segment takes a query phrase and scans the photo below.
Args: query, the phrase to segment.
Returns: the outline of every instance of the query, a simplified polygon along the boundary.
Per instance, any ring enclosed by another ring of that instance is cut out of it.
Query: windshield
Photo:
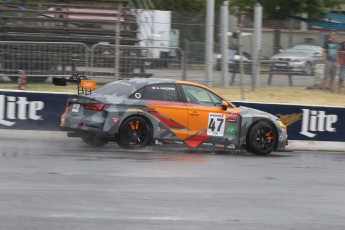
[[[283,51],[285,53],[303,53],[310,54],[317,50],[315,47],[306,45],[296,45],[298,46],[294,46]]]

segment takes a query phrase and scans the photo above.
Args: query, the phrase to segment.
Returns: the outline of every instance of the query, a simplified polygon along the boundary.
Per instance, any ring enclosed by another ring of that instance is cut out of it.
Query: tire
[[[101,147],[107,144],[110,141],[93,134],[82,134],[81,137],[82,141],[91,147]]]
[[[123,122],[120,128],[119,134],[118,143],[121,147],[132,149],[143,148],[151,144],[153,136],[153,130],[151,124],[146,120],[142,117],[138,116],[132,116]]]
[[[273,125],[270,123],[263,121],[261,121],[257,123],[249,130],[247,137],[247,149],[254,154],[259,155],[267,155],[274,151],[277,145],[278,137],[277,132]]]
[[[305,75],[311,75],[313,72],[313,68],[310,62],[307,62],[304,67],[304,71],[303,71]]]

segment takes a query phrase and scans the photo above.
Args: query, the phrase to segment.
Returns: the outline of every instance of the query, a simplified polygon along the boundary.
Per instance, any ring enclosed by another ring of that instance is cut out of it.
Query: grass
[[[213,87],[216,91],[227,98],[232,101],[236,100],[252,102],[267,102],[284,103],[288,103],[310,105],[338,106],[345,107],[345,90],[341,93],[333,93],[326,91],[315,89],[306,89],[306,87],[288,86],[261,86],[254,91],[251,91],[249,86],[245,89],[244,94],[244,100],[242,97],[241,91],[239,86],[229,87],[231,88],[217,87]]]
[[[306,89],[305,87],[289,86],[260,86],[255,91],[251,91],[250,87],[246,86],[244,93],[244,98],[242,98],[241,90],[239,86],[224,87],[218,86],[214,86],[213,89],[231,101],[263,102],[286,103],[298,104],[313,105],[336,106],[340,106],[345,107],[345,92],[339,93],[331,93],[326,91]],[[27,90],[36,91],[66,92],[77,92],[77,88],[76,85],[68,85],[64,87],[60,86],[55,86],[51,84],[46,84],[32,83],[27,85]],[[16,89],[18,84],[10,83],[0,83],[0,89]]]

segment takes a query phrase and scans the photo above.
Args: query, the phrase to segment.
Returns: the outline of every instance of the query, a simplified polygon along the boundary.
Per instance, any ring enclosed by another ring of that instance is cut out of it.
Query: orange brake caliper
[[[271,140],[274,138],[271,136],[272,130],[271,130],[266,134],[267,140]]]
[[[137,130],[139,127],[139,121],[136,121],[135,123],[135,127],[132,121],[128,124],[130,124],[132,130]]]

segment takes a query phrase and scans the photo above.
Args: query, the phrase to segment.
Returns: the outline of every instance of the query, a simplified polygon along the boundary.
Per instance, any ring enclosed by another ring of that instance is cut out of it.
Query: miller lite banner
[[[261,110],[275,115],[280,118],[283,123],[287,126],[289,140],[333,141],[341,142],[345,142],[345,107],[336,107],[316,106],[300,105],[278,104],[259,103],[233,102],[238,106],[245,106]],[[60,116],[64,113],[68,94],[63,93],[36,92],[12,90],[0,90],[0,129],[38,130],[50,130],[55,131],[60,129]],[[223,131],[221,132],[213,133],[213,135],[222,135]],[[211,114],[210,119],[212,118],[218,114]]]
[[[316,106],[300,105],[278,104],[256,103],[238,102],[234,102],[235,105],[249,107],[261,110],[276,115],[287,126],[288,136],[288,140],[303,140],[326,141],[330,141],[345,142],[345,107],[336,107]]]
[[[35,92],[11,90],[5,91],[0,90],[0,129],[10,129],[33,130],[59,130],[60,117],[64,112],[68,95],[69,94],[41,92]]]

